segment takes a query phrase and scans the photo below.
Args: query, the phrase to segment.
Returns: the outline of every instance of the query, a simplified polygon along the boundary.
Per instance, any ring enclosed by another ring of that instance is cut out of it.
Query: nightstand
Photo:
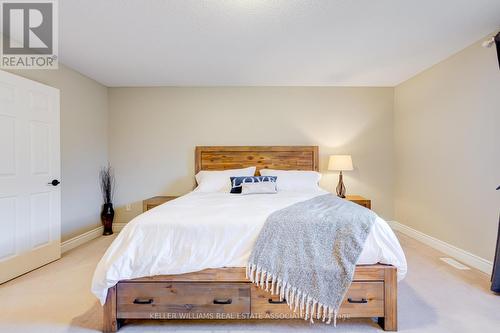
[[[156,197],[149,198],[145,200],[143,200],[143,212],[144,212],[162,204],[171,200],[178,198],[178,196],[154,196]]]
[[[370,200],[358,195],[347,195],[345,199],[358,204],[369,209],[371,209],[371,200]]]

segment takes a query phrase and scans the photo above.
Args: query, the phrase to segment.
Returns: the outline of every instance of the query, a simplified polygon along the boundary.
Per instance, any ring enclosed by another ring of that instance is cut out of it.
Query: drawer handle
[[[274,300],[270,298],[268,299],[268,303],[273,304],[284,304],[286,303],[286,299],[278,300]]]
[[[137,299],[134,299],[133,303],[136,304],[151,304],[153,303],[153,299],[139,298],[135,298]]]
[[[232,299],[230,298],[226,299],[215,299],[213,300],[213,304],[230,304],[232,303]]]
[[[368,303],[368,300],[366,298],[356,299],[348,298],[348,302],[351,303]]]

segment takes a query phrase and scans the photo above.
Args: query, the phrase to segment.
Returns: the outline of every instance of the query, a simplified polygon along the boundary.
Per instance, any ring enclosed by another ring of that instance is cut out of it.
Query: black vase
[[[497,238],[497,245],[495,254],[493,270],[491,278],[491,290],[499,294],[500,294],[500,219],[499,217],[499,222]]]
[[[103,235],[111,235],[113,234],[112,225],[114,217],[114,212],[113,205],[112,203],[108,203],[103,205],[103,208],[101,214],[101,221],[104,227]]]

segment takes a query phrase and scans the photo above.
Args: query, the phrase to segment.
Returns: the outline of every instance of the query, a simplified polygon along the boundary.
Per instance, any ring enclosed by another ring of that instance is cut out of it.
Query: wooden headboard
[[[257,174],[260,169],[265,168],[284,170],[308,170],[319,171],[318,160],[318,146],[197,146],[195,153],[195,174],[202,170],[219,170],[243,168],[253,166],[257,166]]]

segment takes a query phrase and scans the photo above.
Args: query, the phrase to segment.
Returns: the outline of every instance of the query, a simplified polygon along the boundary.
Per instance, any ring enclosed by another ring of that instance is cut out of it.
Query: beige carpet
[[[399,332],[500,332],[500,297],[491,293],[487,276],[475,270],[460,271],[438,260],[443,255],[424,245],[405,236],[398,235],[408,258],[409,272],[405,280],[399,284]],[[113,238],[102,237],[66,253],[62,259],[11,281],[0,286],[0,332],[94,332],[100,330],[102,321],[101,307],[90,292],[90,283],[95,265]],[[303,320],[285,321],[182,321],[142,322],[127,323],[119,332],[241,332],[307,332],[318,331],[343,332],[382,332],[374,322],[368,319],[340,321],[336,328],[322,324],[311,325]]]

